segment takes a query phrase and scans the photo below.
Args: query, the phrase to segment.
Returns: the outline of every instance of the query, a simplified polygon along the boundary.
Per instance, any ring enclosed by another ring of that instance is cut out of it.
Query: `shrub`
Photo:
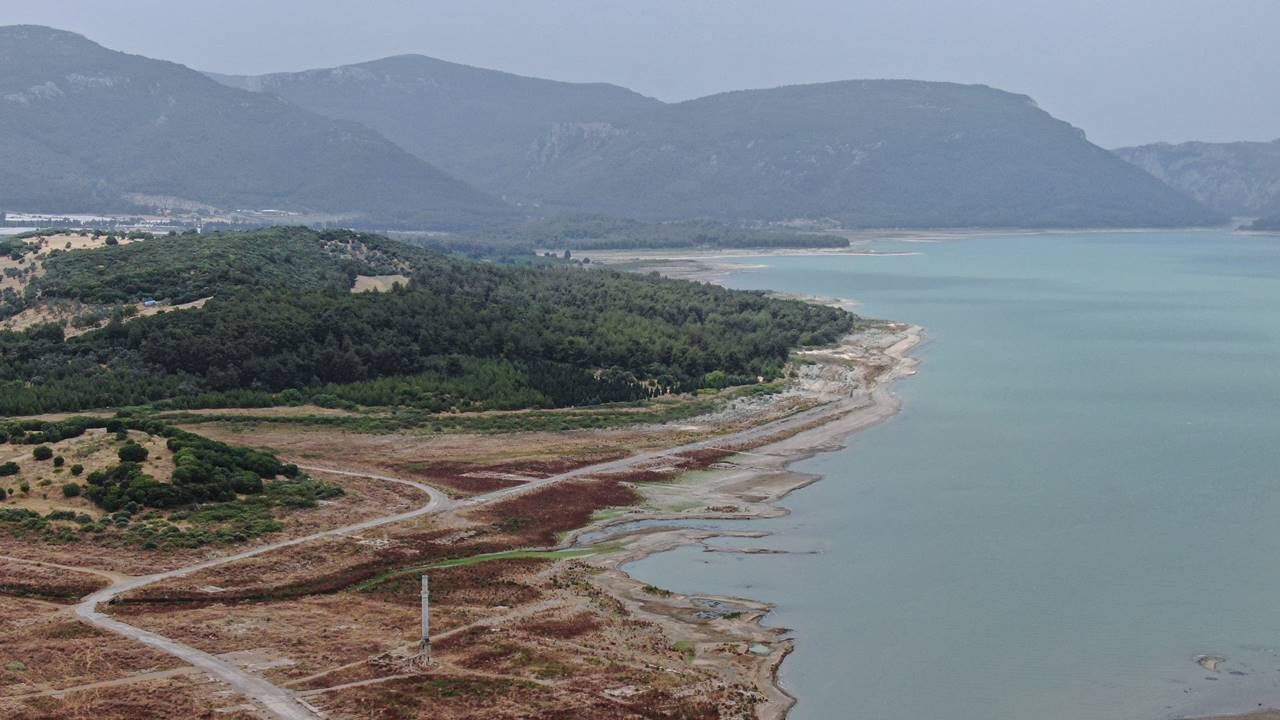
[[[121,461],[126,462],[138,463],[147,459],[149,453],[147,449],[138,444],[130,441],[120,448],[117,453]]]
[[[18,474],[20,470],[19,466],[15,463],[10,461],[0,464],[0,476],[10,476]]]
[[[53,465],[58,468],[63,467],[65,463],[65,458],[60,455],[53,457]]]
[[[63,495],[68,498],[76,497],[81,494],[81,486],[76,483],[66,483],[62,485]]]
[[[42,445],[33,449],[32,454],[35,459],[39,461],[50,460],[54,454],[50,447]]]
[[[78,476],[82,474],[84,470],[84,466],[81,464],[75,464],[71,466],[70,471],[73,476]]]

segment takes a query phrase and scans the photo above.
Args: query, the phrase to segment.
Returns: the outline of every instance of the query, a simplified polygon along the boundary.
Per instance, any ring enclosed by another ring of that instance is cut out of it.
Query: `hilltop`
[[[510,212],[504,204],[431,166],[364,126],[324,117],[269,96],[227,87],[181,65],[109,50],[79,35],[34,25],[0,27],[0,157],[7,171],[0,176],[0,208],[19,210],[79,212],[119,212],[165,207],[228,209],[276,209],[325,213],[347,223],[404,221],[424,227],[457,227]]]

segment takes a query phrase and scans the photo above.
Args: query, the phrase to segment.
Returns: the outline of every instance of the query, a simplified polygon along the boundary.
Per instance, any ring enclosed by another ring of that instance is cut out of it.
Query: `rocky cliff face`
[[[1177,144],[1159,143],[1114,150],[1117,155],[1212,208],[1229,215],[1252,216],[1280,213],[1280,140],[1270,142],[1250,142],[1218,143],[1192,142]]]

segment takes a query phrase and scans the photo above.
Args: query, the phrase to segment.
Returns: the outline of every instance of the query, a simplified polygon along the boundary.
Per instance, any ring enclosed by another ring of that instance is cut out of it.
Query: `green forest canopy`
[[[412,243],[425,247],[477,257],[528,254],[540,249],[601,250],[696,248],[735,249],[820,248],[843,248],[849,246],[849,240],[840,236],[783,229],[750,228],[710,221],[689,221],[653,223],[595,215],[569,215],[457,234],[411,235]]]
[[[403,404],[435,410],[566,406],[641,399],[663,393],[777,377],[795,346],[828,343],[852,329],[856,318],[845,311],[704,284],[580,267],[505,267],[446,256],[363,233],[274,227],[263,231],[158,238],[128,245],[62,253],[49,259],[34,293],[89,302],[134,302],[151,297],[178,301],[213,296],[204,308],[137,318],[69,339],[55,325],[0,333],[0,414],[14,415],[143,404],[199,396],[203,403],[233,405],[248,392],[327,392],[361,404]],[[408,276],[408,285],[383,293],[349,293],[354,276],[390,271]]]

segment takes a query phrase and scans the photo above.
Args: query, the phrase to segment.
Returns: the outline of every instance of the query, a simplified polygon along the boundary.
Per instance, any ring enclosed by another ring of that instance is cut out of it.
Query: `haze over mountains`
[[[314,111],[367,124],[418,154],[489,190],[520,202],[553,211],[585,211],[660,220],[694,217],[761,221],[826,218],[851,226],[946,226],[1192,225],[1215,221],[1214,215],[1088,142],[1081,132],[1039,110],[1029,98],[984,87],[910,81],[857,81],[734,92],[668,105],[613,86],[557,83],[453,64],[416,55],[324,70],[222,79],[239,87],[271,92]]]
[[[342,67],[256,76],[209,75],[231,86],[276,95],[326,116],[363,123],[422,158],[463,179],[496,192],[519,190],[531,149],[543,142],[554,127],[563,123],[617,123],[642,110],[662,106],[661,102],[614,85],[571,83],[523,77],[507,73],[451,63],[419,55],[403,55]]]
[[[1190,142],[1178,144],[1158,143],[1114,150],[1118,155],[1172,186],[1192,196],[1207,206],[1226,214],[1238,216],[1280,215],[1280,140],[1269,142],[1244,142],[1222,143]]]
[[[669,105],[616,86],[539,80],[416,56],[400,56],[338,68],[250,77],[205,76],[180,65],[109,51],[76,34],[21,25],[0,30],[0,106],[1,208],[16,210],[105,211],[187,202],[222,208],[272,208],[341,214],[349,224],[445,228],[506,223],[518,218],[578,211],[649,220],[704,219],[750,223],[817,219],[852,227],[992,227],[1183,226],[1220,223],[1225,217],[1086,140],[1084,133],[1040,110],[1030,98],[982,86],[895,80],[855,81],[732,92]]]
[[[13,210],[64,211],[124,211],[156,205],[206,205],[222,209],[273,208],[330,213],[351,219],[413,222],[447,226],[508,213],[507,206],[438,170],[364,126],[323,117],[273,97],[229,88],[181,65],[108,50],[77,34],[34,26],[0,27],[0,130],[0,206]]]
[[[706,214],[719,219],[746,218],[769,221],[825,217],[852,227],[1147,225],[1192,225],[1213,221],[1213,215],[1145,174],[1133,170],[1084,139],[1083,133],[1039,110],[1030,99],[981,86],[888,80],[844,82],[725,93],[647,112],[621,127],[582,126],[562,128],[541,147],[527,187],[534,198],[550,206],[570,207],[587,197],[592,211],[664,219]]]

